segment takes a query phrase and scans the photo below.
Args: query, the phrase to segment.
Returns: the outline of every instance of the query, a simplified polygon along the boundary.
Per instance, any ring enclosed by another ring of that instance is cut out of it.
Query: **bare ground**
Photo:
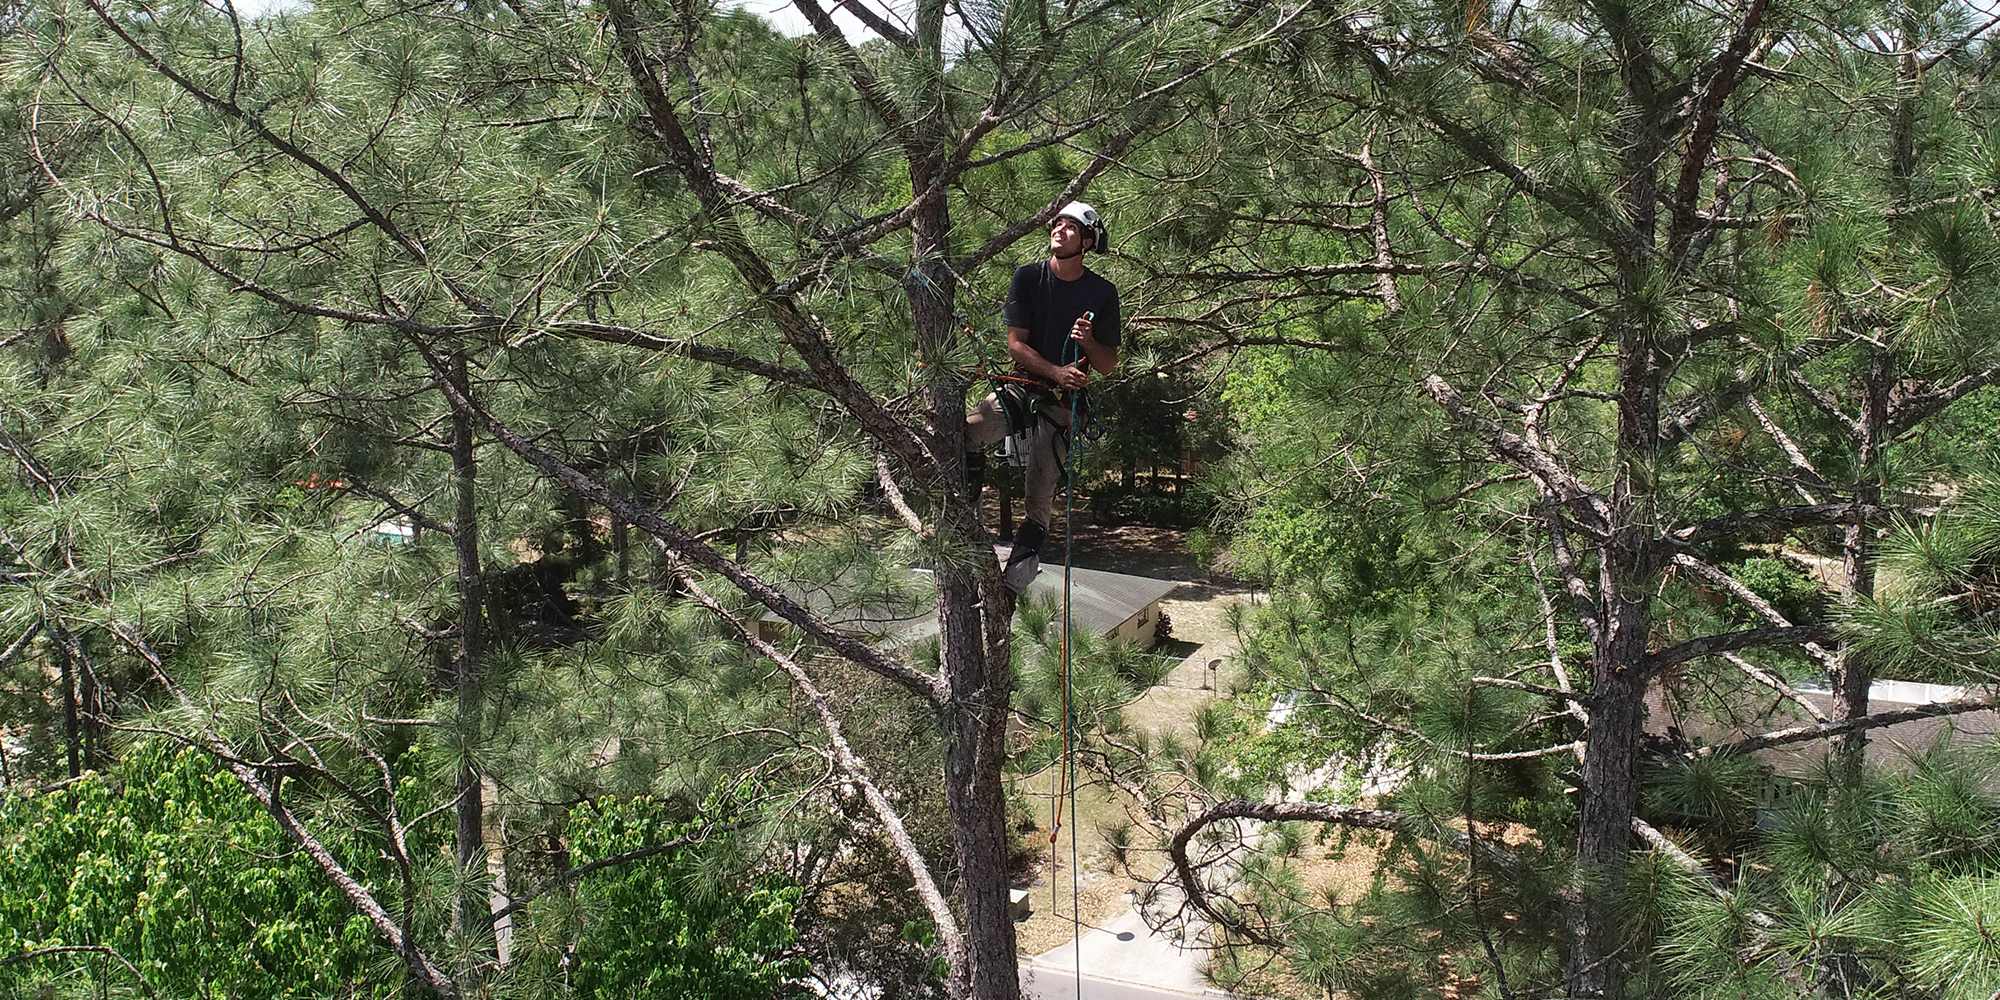
[[[1156,736],[1170,733],[1193,742],[1196,715],[1202,706],[1241,687],[1242,673],[1233,656],[1235,636],[1226,611],[1230,605],[1259,597],[1243,583],[1201,565],[1187,553],[1184,531],[1131,525],[1094,531],[1081,523],[1073,560],[1080,567],[1181,581],[1161,604],[1171,624],[1171,637],[1157,651],[1182,657],[1182,662],[1123,711],[1128,722]],[[1086,784],[1076,796],[1077,906],[1071,904],[1070,832],[1066,818],[1051,857],[1049,811],[1051,792],[1048,772],[1014,780],[1015,788],[1030,804],[1038,821],[1034,830],[1019,834],[1040,860],[1032,870],[1030,916],[1016,926],[1018,947],[1024,957],[1043,953],[1069,942],[1076,928],[1072,915],[1080,910],[1084,926],[1101,925],[1132,908],[1132,894],[1144,884],[1118,864],[1111,846],[1111,832],[1130,823],[1126,794],[1099,784]],[[1164,860],[1135,833],[1131,867],[1141,870],[1164,869]]]

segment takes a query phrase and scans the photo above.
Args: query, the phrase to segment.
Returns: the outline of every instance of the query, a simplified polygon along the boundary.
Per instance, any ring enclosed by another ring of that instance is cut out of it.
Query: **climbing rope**
[[[1067,799],[1070,840],[1070,872],[1073,932],[1072,941],[1077,998],[1082,996],[1081,984],[1079,847],[1077,830],[1075,758],[1072,738],[1075,724],[1071,665],[1072,647],[1072,574],[1075,448],[1081,436],[1082,391],[1070,392],[1069,425],[1064,432],[1065,447],[1060,462],[1063,473],[1064,497],[1063,575],[1060,607],[1059,680],[1061,695],[1062,761],[1052,778],[1050,860],[1052,908],[1056,908],[1055,851],[1062,827],[1062,803]],[[1080,353],[1074,340],[1066,340],[1063,354],[1065,366],[1079,360],[1073,353]]]
[[[1081,394],[1080,390],[1070,395],[1070,426],[1066,432],[1067,443],[1063,462],[1065,494],[1063,578],[1061,610],[1062,632],[1060,657],[1063,698],[1065,768],[1069,790],[1072,910],[1073,928],[1072,947],[1078,1000],[1081,1000],[1080,901],[1075,782],[1075,759],[1071,741],[1074,723],[1071,693],[1071,595],[1074,481],[1074,449],[1080,432],[1079,419]]]

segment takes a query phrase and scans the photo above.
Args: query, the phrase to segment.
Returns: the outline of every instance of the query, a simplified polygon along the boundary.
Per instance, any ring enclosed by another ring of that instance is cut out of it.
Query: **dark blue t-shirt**
[[[1066,366],[1082,358],[1081,346],[1069,338],[1075,321],[1087,311],[1095,313],[1092,321],[1093,339],[1107,346],[1118,347],[1122,335],[1118,290],[1106,278],[1087,270],[1075,281],[1066,281],[1052,274],[1048,261],[1018,267],[1013,276],[1004,311],[1007,326],[1027,329],[1029,343],[1051,364]]]

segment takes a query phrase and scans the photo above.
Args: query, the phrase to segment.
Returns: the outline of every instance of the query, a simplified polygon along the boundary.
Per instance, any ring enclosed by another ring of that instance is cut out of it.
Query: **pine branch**
[[[1735,666],[1753,681],[1773,690],[1817,721],[1826,722],[1826,715],[1809,700],[1794,689],[1780,677],[1757,666],[1738,654],[1732,652],[1721,654],[1721,658]],[[1817,644],[1808,642],[1807,646],[1817,648]]]
[[[1266,822],[1314,822],[1413,835],[1463,851],[1476,851],[1484,862],[1510,874],[1521,874],[1526,866],[1513,852],[1484,840],[1474,841],[1459,830],[1418,822],[1414,817],[1394,811],[1316,802],[1255,802],[1239,798],[1216,803],[1191,819],[1173,836],[1168,849],[1183,897],[1212,922],[1270,948],[1284,945],[1263,931],[1225,914],[1212,900],[1187,852],[1191,842],[1201,831],[1218,822],[1246,818]]]
[[[635,328],[598,322],[561,321],[541,327],[541,331],[549,334],[641,348],[678,356],[758,376],[772,382],[820,392],[825,390],[813,373],[761,360],[737,352],[696,343],[688,339],[664,337]]]
[[[136,966],[120,950],[104,945],[59,945],[31,949],[11,955],[0,957],[0,966],[23,962],[49,956],[80,954],[104,955],[114,959],[127,970],[149,997],[160,997],[159,993]]]
[[[1995,364],[1944,385],[1937,386],[1925,392],[1912,394],[1899,399],[1891,410],[1888,423],[1892,433],[1900,434],[1914,427],[1965,396],[2000,381],[2000,364]]]
[[[1697,228],[1697,203],[1701,181],[1716,141],[1722,108],[1744,77],[1744,65],[1769,4],[1767,0],[1750,0],[1742,19],[1722,52],[1708,69],[1696,95],[1680,171],[1670,203],[1669,256],[1679,265],[1685,261]]]
[[[438,276],[456,300],[477,315],[492,315],[492,310],[456,278],[437,269],[421,241],[397,224],[389,214],[375,206],[343,173],[271,129],[260,117],[237,104],[233,93],[225,98],[207,91],[148,48],[128,31],[124,23],[111,15],[100,0],[84,0],[97,17],[141,61],[202,104],[248,129],[267,145],[321,177],[356,207],[374,226],[428,271]],[[162,211],[166,211],[167,199],[159,194]]]
[[[914,40],[908,33],[868,7],[864,0],[839,0],[838,7],[854,16],[884,39],[901,48],[908,48],[915,44]]]
[[[373,499],[390,508],[393,512],[409,519],[414,525],[447,537],[452,537],[455,533],[453,524],[440,521],[409,504],[403,502],[392,495],[356,479],[348,479],[344,490]],[[425,500],[419,499],[418,504]]]
[[[1152,277],[1175,280],[1238,284],[1246,282],[1291,282],[1303,279],[1346,276],[1385,277],[1399,275],[1419,275],[1435,273],[1443,269],[1436,266],[1400,263],[1378,259],[1365,262],[1306,265],[1277,269],[1248,271],[1212,269],[1196,271],[1154,273]]]
[[[1427,104],[1420,110],[1426,122],[1438,133],[1467,155],[1505,177],[1522,191],[1570,219],[1584,230],[1615,246],[1628,244],[1635,238],[1630,228],[1608,220],[1617,217],[1587,196],[1566,188],[1544,182],[1505,157],[1489,138],[1454,120],[1440,110]]]
[[[40,462],[28,447],[12,438],[4,430],[0,430],[0,451],[14,458],[26,476],[48,493],[51,500],[60,500],[60,491],[52,472]]]
[[[1549,596],[1531,547],[1527,556],[1531,572],[1535,578],[1537,595],[1541,606],[1544,629],[1544,643],[1551,672],[1564,696],[1564,704],[1569,714],[1586,728],[1590,722],[1588,712],[1577,698],[1565,664],[1561,655],[1554,604]],[[1594,644],[1598,641],[1595,619],[1585,618]]]
[[[414,977],[443,1000],[455,1000],[459,995],[456,985],[416,943],[405,936],[402,927],[375,898],[302,823],[280,798],[282,773],[273,774],[268,782],[248,763],[238,758],[216,732],[205,726],[198,736],[201,747],[213,756],[263,805],[286,835],[298,844],[321,872],[403,960]],[[109,630],[145,661],[154,678],[192,718],[202,718],[202,710],[169,674],[161,657],[132,626],[114,622]]]
[[[1535,759],[1566,754],[1580,754],[1584,747],[1583,741],[1573,741],[1521,751],[1483,751],[1463,750],[1440,743],[1417,730],[1379,717],[1363,710],[1335,692],[1315,687],[1313,692],[1327,697],[1329,701],[1313,703],[1299,703],[1298,707],[1327,707],[1339,709],[1382,731],[1395,734],[1420,744],[1432,753],[1472,762],[1502,762]]]
[[[1669,412],[1658,435],[1658,444],[1663,449],[1671,449],[1684,441],[1709,420],[1735,406],[1750,394],[1761,389],[1777,371],[1794,371],[1799,366],[1832,350],[1840,344],[1832,337],[1815,337],[1777,357],[1740,369],[1728,384],[1714,391],[1684,401]]]
[[[1494,687],[1521,691],[1573,703],[1576,694],[1572,691],[1564,688],[1554,688],[1510,678],[1500,677],[1474,676],[1469,679],[1469,683],[1476,686]]]
[[[512,897],[506,906],[492,912],[490,920],[495,923],[514,914],[550,892],[565,888],[593,874],[682,849],[688,846],[706,841],[713,833],[734,831],[743,827],[742,823],[705,826],[700,833],[675,838],[669,841],[615,854],[581,865],[565,869],[547,884],[527,894]]]
[[[828,698],[814,683],[797,660],[758,636],[755,631],[707,594],[683,565],[675,564],[674,573],[691,597],[723,622],[747,646],[783,669],[812,707],[826,733],[839,768],[858,789],[886,831],[931,918],[951,968],[963,966],[966,947],[950,904],[946,901],[900,814],[876,785],[867,766],[846,741],[840,721],[833,712]]]
[[[1128,103],[1131,125],[1110,138],[1095,151],[1090,160],[1041,211],[1002,230],[957,264],[957,271],[968,272],[1004,251],[1028,233],[1047,226],[1064,204],[1080,197],[1098,175],[1107,170],[1154,122],[1167,97],[1220,65],[1268,44],[1314,4],[1302,2],[1254,39],[1182,69],[1166,81],[1136,95]],[[942,185],[956,178],[963,168],[964,156],[969,155],[971,143],[961,140],[960,151],[934,185],[941,193]],[[1246,5],[1245,16],[1259,9],[1256,4]],[[989,129],[998,122],[980,122]]]
[[[1800,372],[1795,369],[1787,372],[1787,378],[1807,402],[1822,414],[1845,429],[1852,436],[1858,437],[1861,433],[1858,419],[1844,411],[1827,393],[1807,380]]]
[[[1829,722],[1797,726],[1765,733],[1728,743],[1711,745],[1696,749],[1692,756],[1705,757],[1720,754],[1741,754],[1806,741],[1830,738],[1848,733],[1864,731],[1921,719],[1946,717],[1981,711],[2000,710],[2000,702],[1992,699],[1960,699]]]
[[[1368,238],[1373,241],[1377,268],[1395,268],[1396,256],[1388,238],[1388,184],[1382,183],[1382,172],[1374,160],[1374,153],[1370,148],[1374,142],[1374,132],[1369,132],[1368,139],[1362,146],[1362,170],[1368,171],[1368,190],[1374,191],[1374,204],[1368,208]],[[1382,309],[1387,317],[1402,312],[1402,296],[1396,295],[1396,278],[1387,270],[1376,275],[1376,292],[1382,292]]]
[[[1705,562],[1686,552],[1674,555],[1674,562],[1727,591],[1754,610],[1772,624],[1779,627],[1791,627],[1792,623],[1767,601],[1722,569]],[[1813,657],[1832,667],[1835,661],[1834,655],[1816,642],[1807,642],[1803,646]],[[1805,704],[1795,693],[1787,696]],[[1817,711],[1808,707],[1808,711]]]
[[[933,536],[932,530],[926,526],[908,502],[894,478],[892,470],[886,457],[877,452],[875,456],[875,466],[878,482],[888,503],[909,530],[921,538],[927,539]]]
[[[1808,502],[1819,502],[1824,498],[1812,496],[1814,489],[1829,494],[1833,488],[1796,443],[1774,420],[1754,395],[1746,395],[1744,405],[1748,408],[1759,425],[1781,449],[1794,468],[1805,475],[1810,486],[1798,486],[1798,490]]]
[[[922,151],[907,145],[916,137],[909,118],[896,103],[855,49],[847,41],[839,27],[816,0],[793,0],[793,5],[812,27],[821,44],[829,50],[846,71],[850,81],[869,107],[894,136],[901,137],[909,154],[914,157],[923,155]]]
[[[0,654],[0,666],[5,666],[13,661],[41,631],[43,626],[41,621],[37,620],[16,640],[8,645]]]
[[[1536,447],[1521,436],[1508,431],[1496,422],[1473,411],[1466,405],[1460,393],[1436,374],[1426,376],[1423,384],[1427,392],[1456,420],[1471,427],[1497,455],[1533,475],[1554,498],[1592,519],[1599,527],[1611,523],[1610,512],[1602,498],[1581,483],[1550,454]]]
[[[20,190],[11,194],[0,202],[0,223],[8,222],[37,203],[42,195],[49,187],[38,179]]]
[[[1676,549],[1693,547],[1715,542],[1741,540],[1747,535],[1762,538],[1779,536],[1801,527],[1859,523],[1914,511],[1857,503],[1828,503],[1777,507],[1724,514],[1674,531],[1657,539],[1657,543]]]
[[[927,675],[839,630],[662,515],[539,447],[476,402],[465,387],[455,383],[446,364],[420,342],[414,344],[436,376],[438,386],[454,406],[463,407],[505,446],[551,479],[558,481],[579,498],[604,507],[628,523],[640,527],[676,555],[728,579],[737,588],[812,637],[863,668],[897,683],[936,706],[948,702],[947,689],[939,678]]]
[[[627,70],[639,92],[652,129],[710,217],[712,243],[754,293],[781,334],[805,362],[822,389],[834,397],[882,447],[911,467],[925,467],[929,453],[918,433],[901,422],[839,363],[821,323],[804,312],[789,291],[781,290],[767,262],[752,248],[715,176],[713,164],[694,147],[646,54],[627,0],[608,0],[607,7]]]
[[[1644,670],[1651,676],[1690,659],[1727,653],[1747,648],[1771,645],[1792,645],[1832,638],[1837,634],[1831,626],[1772,626],[1707,636],[1681,643],[1649,655],[1646,659]]]

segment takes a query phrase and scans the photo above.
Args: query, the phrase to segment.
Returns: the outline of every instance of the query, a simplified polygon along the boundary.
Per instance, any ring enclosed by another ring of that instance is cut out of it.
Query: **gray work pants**
[[[1068,452],[1069,407],[1059,400],[1042,406],[1030,437],[1025,480],[1024,515],[1047,529],[1051,524],[1053,499]],[[968,451],[983,451],[996,445],[1008,435],[1006,415],[995,395],[987,395],[966,418],[965,447]]]

